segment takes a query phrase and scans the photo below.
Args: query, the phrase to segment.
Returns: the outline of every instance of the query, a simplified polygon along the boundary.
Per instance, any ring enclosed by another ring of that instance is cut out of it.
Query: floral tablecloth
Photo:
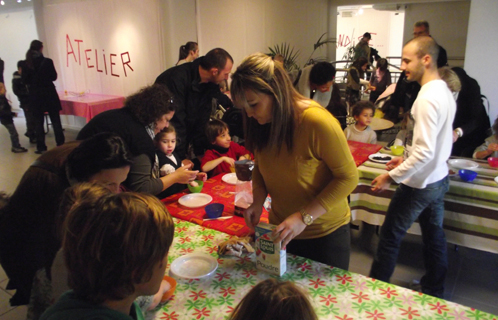
[[[397,319],[426,319],[485,320],[498,319],[498,317],[484,312],[406,289],[296,256],[287,255],[287,271],[281,279],[293,281],[307,290],[317,313],[320,319],[349,320],[357,319],[374,320]],[[218,259],[219,266],[214,274],[206,278],[190,280],[176,278],[178,284],[174,296],[162,306],[156,315],[156,319],[170,320],[193,319],[225,319],[248,291],[259,282],[273,276],[256,269],[254,256],[240,258],[232,257],[217,257],[217,244],[231,236],[214,230],[205,228],[188,222],[175,219],[175,239],[169,254],[169,264],[182,255],[193,252],[201,252],[209,254]]]

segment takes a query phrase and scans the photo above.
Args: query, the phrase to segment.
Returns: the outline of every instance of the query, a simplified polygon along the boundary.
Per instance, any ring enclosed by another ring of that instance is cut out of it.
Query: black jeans
[[[34,110],[35,121],[36,127],[35,125],[35,130],[37,142],[37,150],[42,151],[48,150],[45,143],[44,120],[44,116],[45,112],[38,110]],[[48,113],[54,132],[57,146],[64,144],[65,140],[60,117],[59,110],[49,110]]]
[[[351,242],[349,224],[342,226],[330,234],[323,237],[311,239],[293,240],[287,245],[287,252],[293,254],[330,265],[344,270],[348,270],[349,266]]]

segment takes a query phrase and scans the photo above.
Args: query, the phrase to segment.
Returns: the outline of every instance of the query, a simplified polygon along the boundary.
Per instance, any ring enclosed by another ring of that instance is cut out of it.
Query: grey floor
[[[455,251],[455,246],[449,244],[449,273],[447,279],[445,298],[451,301],[498,315],[498,255],[462,247]],[[15,118],[15,123],[21,138],[21,144],[29,149],[28,153],[15,154],[10,151],[10,140],[6,129],[0,127],[0,189],[9,193],[13,192],[23,173],[38,156],[34,154],[35,146],[29,144],[28,139],[23,135],[25,131],[24,117]],[[424,272],[421,248],[421,241],[419,236],[409,235],[404,240],[397,267],[391,281],[395,284],[406,287],[415,279],[420,279]],[[359,230],[352,230],[352,252],[350,266],[350,271],[366,275],[368,274],[372,260],[372,255],[377,244],[377,237],[375,233],[375,227],[364,224],[360,224]],[[0,267],[0,320],[17,320],[26,318],[26,306],[14,308],[9,306],[9,299],[14,292],[5,290],[8,279]],[[65,129],[66,141],[74,140],[77,132]],[[51,131],[47,136],[47,145],[50,149],[56,145]]]

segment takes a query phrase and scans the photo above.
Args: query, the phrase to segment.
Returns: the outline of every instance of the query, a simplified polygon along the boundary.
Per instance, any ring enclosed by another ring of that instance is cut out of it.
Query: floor
[[[498,259],[498,255],[471,249],[449,245],[449,272],[447,278],[445,298],[451,301],[494,314],[498,315]],[[38,156],[34,153],[35,145],[29,144],[28,139],[24,137],[25,127],[24,119],[22,115],[14,120],[21,138],[21,144],[29,149],[28,153],[16,154],[10,152],[10,142],[7,130],[0,128],[0,185],[0,189],[9,193],[13,192],[23,173]],[[421,248],[421,241],[419,236],[409,235],[404,239],[397,267],[391,281],[395,284],[406,287],[415,279],[420,279],[424,272]],[[372,260],[372,256],[377,244],[376,227],[361,223],[358,230],[352,230],[352,252],[350,266],[350,271],[366,275],[368,274]],[[17,320],[26,318],[26,306],[14,308],[9,306],[9,299],[14,292],[5,290],[8,279],[0,267],[0,320]],[[46,139],[48,148],[55,147],[53,132],[49,132]],[[74,140],[77,132],[70,130],[65,130],[66,141]]]

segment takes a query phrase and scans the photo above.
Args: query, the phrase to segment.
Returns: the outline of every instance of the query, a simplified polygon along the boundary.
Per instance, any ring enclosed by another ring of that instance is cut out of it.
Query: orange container
[[[161,301],[161,303],[164,303],[171,298],[171,297],[174,293],[176,289],[177,283],[175,279],[165,275],[163,279],[169,283],[171,287],[170,288],[170,289],[163,294]]]

